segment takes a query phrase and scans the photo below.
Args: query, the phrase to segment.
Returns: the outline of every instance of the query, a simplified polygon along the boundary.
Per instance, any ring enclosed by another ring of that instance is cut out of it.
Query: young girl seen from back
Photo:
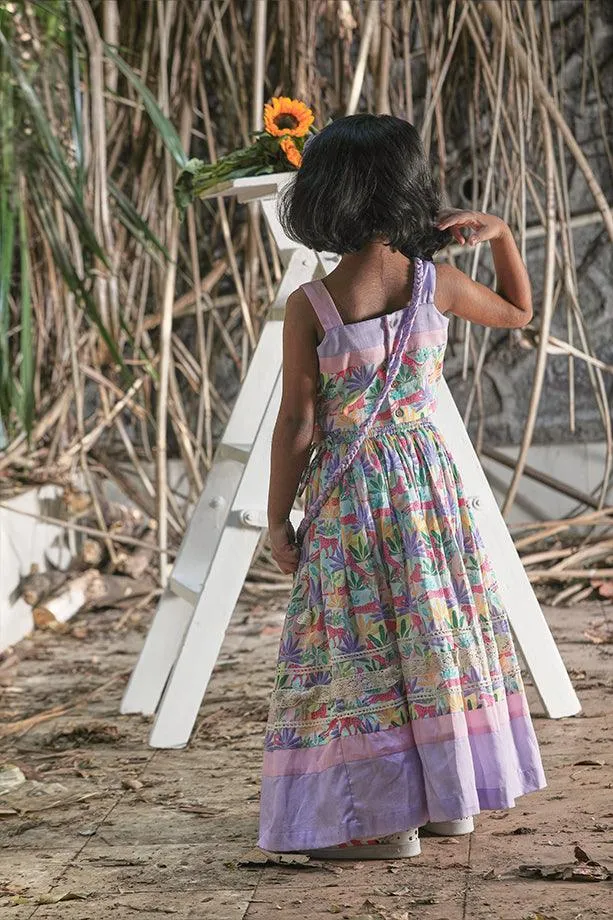
[[[433,421],[450,313],[490,327],[523,327],[532,316],[528,275],[508,227],[500,218],[480,213],[439,209],[439,199],[416,128],[392,116],[356,115],[337,120],[309,141],[302,164],[284,198],[281,217],[287,233],[309,248],[341,254],[339,265],[325,279],[302,285],[288,300],[284,330],[283,397],[273,439],[268,522],[273,555],[282,571],[296,575],[283,631],[265,745],[259,846],[272,852],[305,851],[324,857],[386,858],[419,854],[418,827],[439,834],[467,834],[480,810],[509,808],[518,796],[544,787],[545,781],[507,617],[455,464]],[[432,255],[453,237],[461,244],[491,243],[499,295],[447,264],[433,264]],[[296,535],[288,518],[302,479],[305,490],[305,517]]]

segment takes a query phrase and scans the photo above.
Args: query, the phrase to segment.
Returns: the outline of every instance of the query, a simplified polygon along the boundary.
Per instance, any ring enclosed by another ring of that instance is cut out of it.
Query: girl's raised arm
[[[495,216],[473,211],[446,210],[439,213],[437,225],[440,229],[449,229],[459,244],[473,246],[480,242],[490,241],[498,285],[498,293],[471,279],[465,274],[451,265],[442,263],[436,266],[437,281],[435,300],[439,310],[444,313],[450,312],[472,322],[490,327],[517,328],[524,326],[533,318],[531,288],[526,268],[509,227],[504,221]],[[467,230],[469,235],[466,240],[461,230]]]

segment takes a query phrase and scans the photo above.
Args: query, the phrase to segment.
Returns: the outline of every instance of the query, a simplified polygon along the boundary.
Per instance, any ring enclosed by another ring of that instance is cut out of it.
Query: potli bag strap
[[[309,527],[319,514],[337,487],[359,452],[392,387],[402,363],[403,355],[414,324],[421,297],[424,275],[424,265],[421,259],[415,259],[414,268],[416,275],[413,295],[409,308],[404,314],[398,333],[398,338],[392,350],[391,345],[388,315],[384,315],[384,330],[387,359],[386,377],[383,388],[368,418],[362,423],[350,448],[321,493],[305,512],[305,516],[299,525],[296,535],[296,541],[300,546]]]

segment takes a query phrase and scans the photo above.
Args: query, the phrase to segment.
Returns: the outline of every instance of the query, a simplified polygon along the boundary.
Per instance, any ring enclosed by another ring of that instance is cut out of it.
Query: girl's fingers
[[[281,572],[286,575],[292,574],[296,571],[297,567],[297,563],[295,564],[284,564],[276,563]]]
[[[274,555],[275,561],[279,564],[293,564],[297,561],[298,557],[298,553],[297,552],[293,553],[276,554]]]
[[[298,565],[298,561],[296,560],[292,562],[281,562],[276,559],[276,564],[283,574],[293,574],[297,569]]]
[[[484,224],[476,218],[470,215],[457,215],[459,216],[449,218],[438,223],[437,226],[441,229],[447,229],[454,226],[463,227],[470,227],[477,229],[484,226]]]
[[[298,566],[299,552],[297,546],[291,544],[287,544],[279,549],[273,549],[272,554],[275,562],[281,571],[285,574],[291,574],[295,572]]]

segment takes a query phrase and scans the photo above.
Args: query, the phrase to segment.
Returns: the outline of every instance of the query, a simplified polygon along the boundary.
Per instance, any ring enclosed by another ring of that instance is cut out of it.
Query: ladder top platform
[[[221,196],[228,197],[236,197],[241,204],[258,198],[277,195],[280,190],[295,174],[294,172],[281,172],[257,176],[226,180],[212,187],[200,197],[204,200]]]

